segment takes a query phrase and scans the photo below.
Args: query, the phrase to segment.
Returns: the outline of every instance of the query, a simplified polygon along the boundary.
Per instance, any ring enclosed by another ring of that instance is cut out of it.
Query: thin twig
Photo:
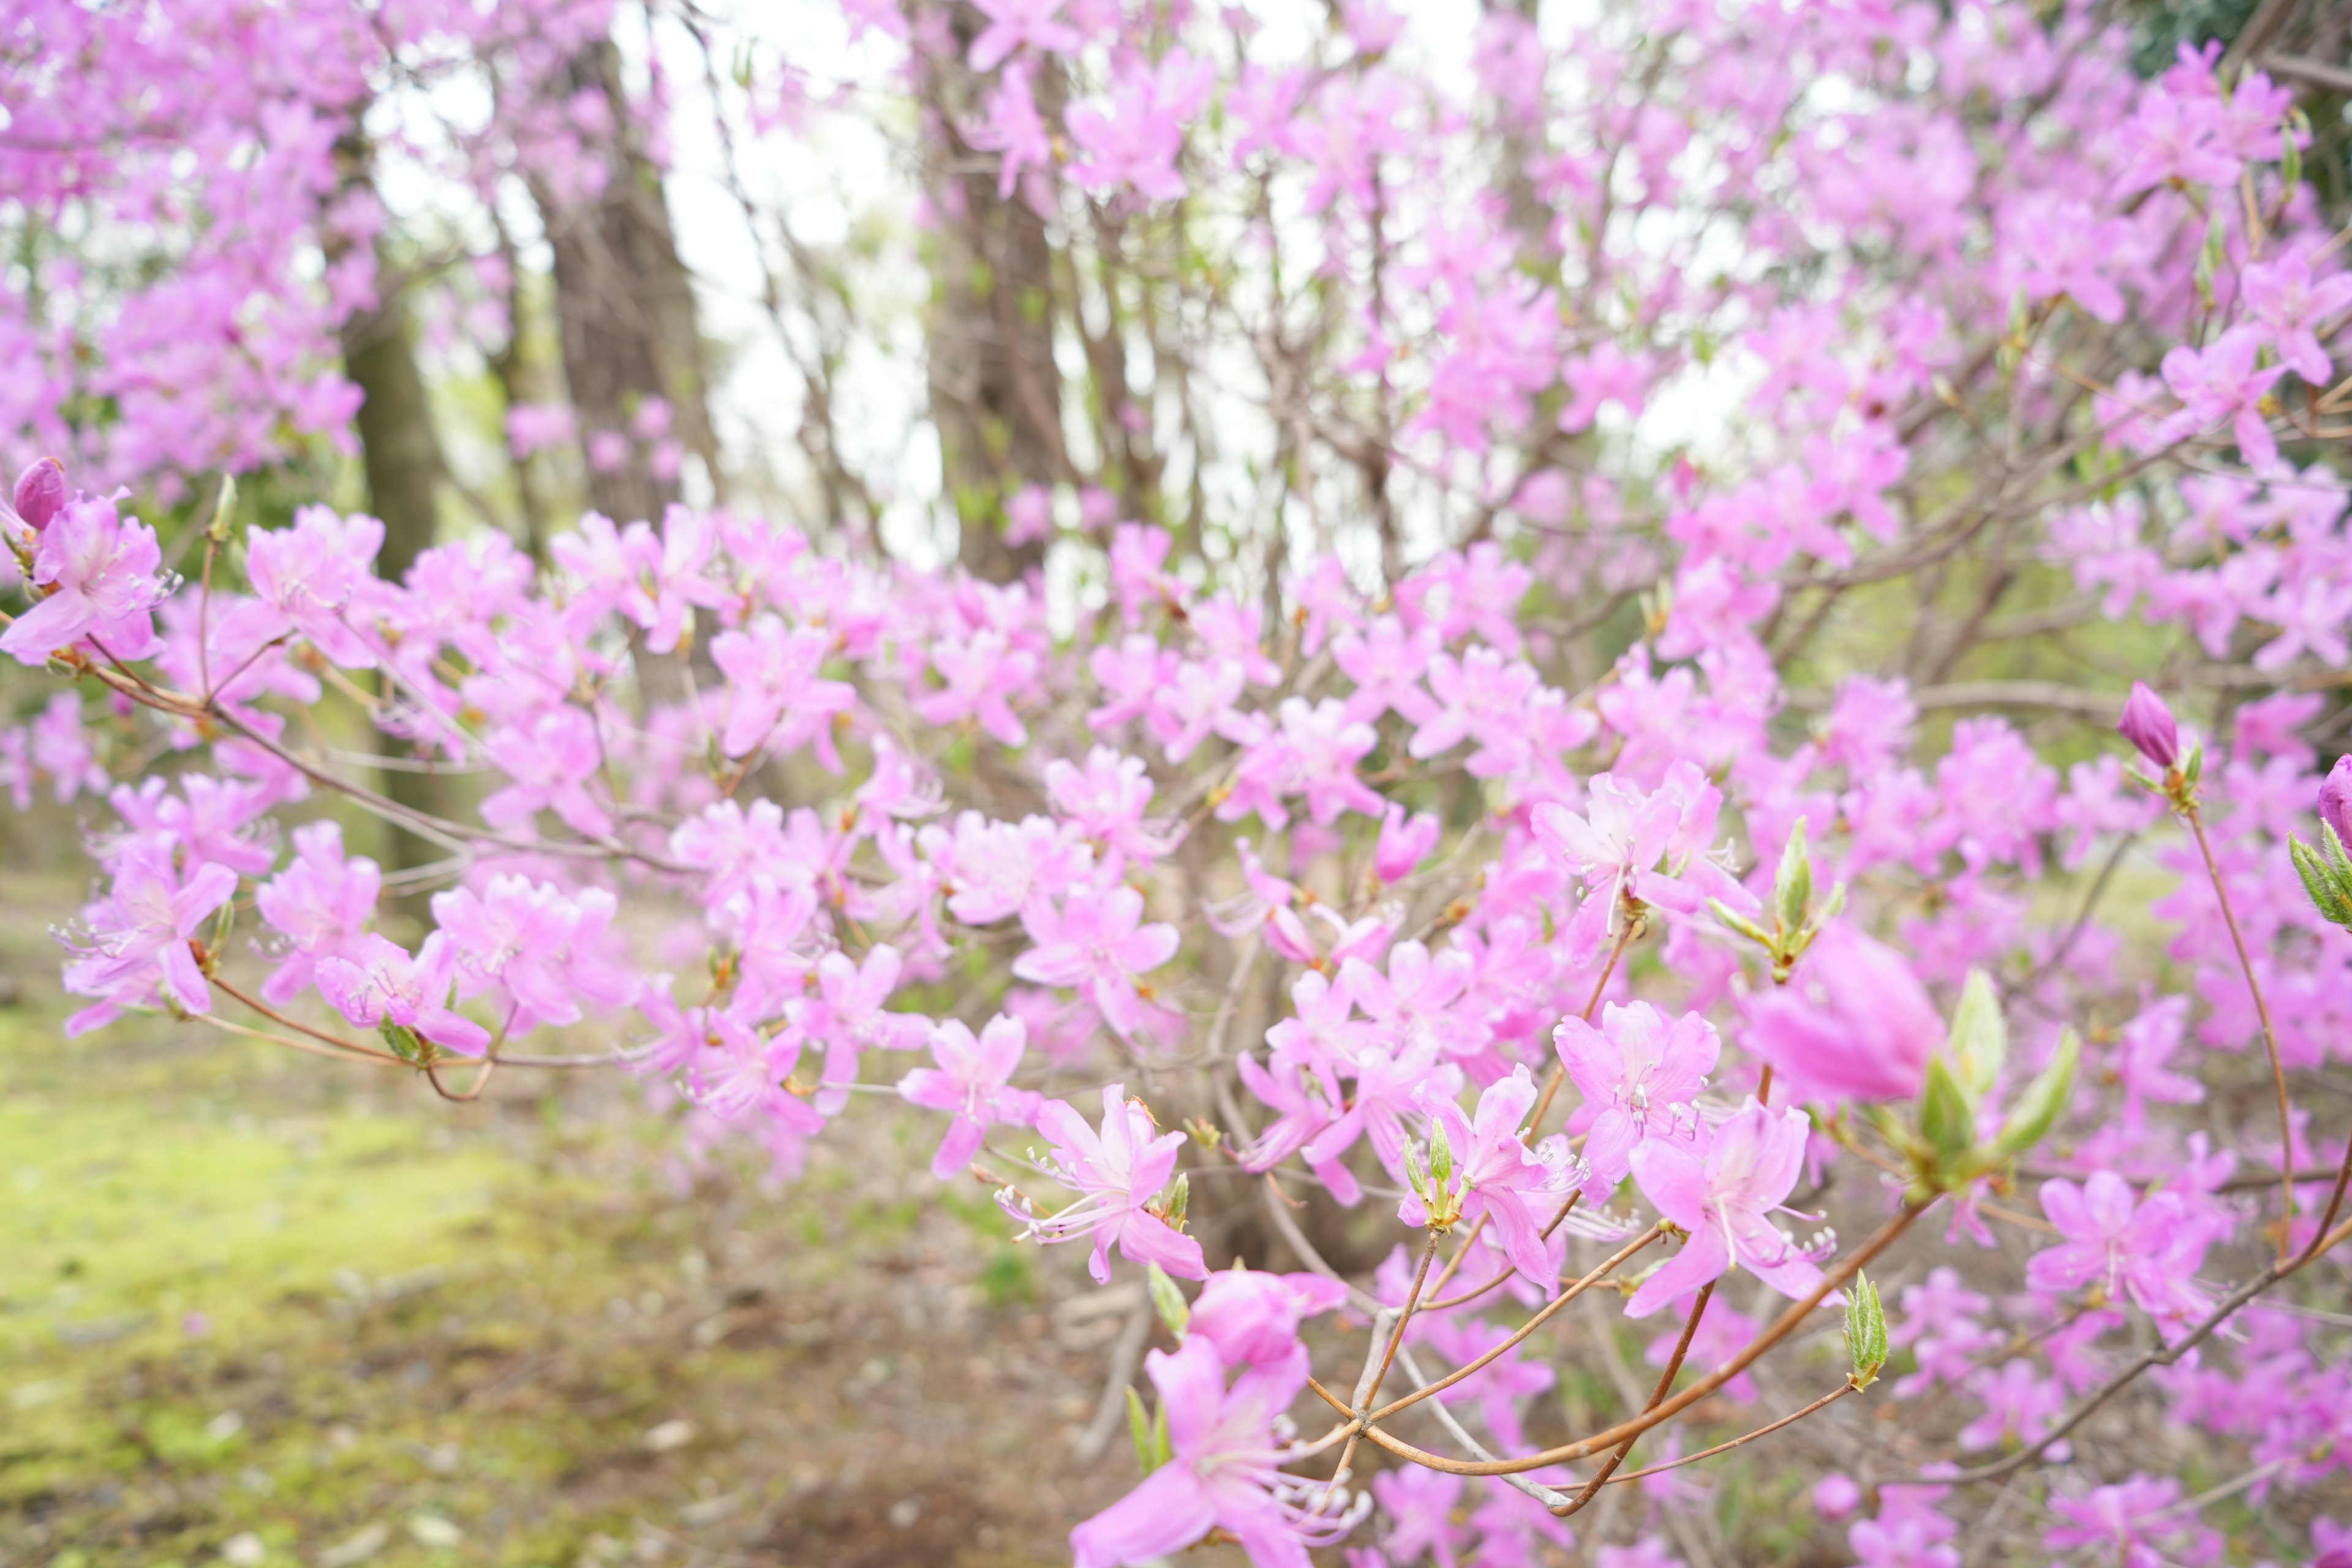
[[[2282,1139],[2280,1179],[2283,1205],[2277,1258],[2284,1265],[2292,1249],[2292,1217],[2294,1211],[2293,1127],[2289,1098],[2282,1061],[2271,1016],[2218,866],[2193,798],[2181,809],[2194,835],[2262,1025],[2274,1089]]]

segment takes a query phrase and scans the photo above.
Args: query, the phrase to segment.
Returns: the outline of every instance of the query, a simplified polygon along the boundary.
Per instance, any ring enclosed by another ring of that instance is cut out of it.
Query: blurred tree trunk
[[[619,50],[606,38],[575,55],[552,89],[566,98],[586,90],[604,94],[617,131],[606,152],[606,183],[596,199],[565,206],[540,182],[532,185],[552,251],[562,362],[570,395],[588,438],[600,432],[627,432],[646,400],[662,398],[672,407],[672,435],[718,476],[696,308],[688,275],[679,258],[659,169],[649,158],[621,80]],[[592,505],[616,521],[660,521],[665,506],[680,499],[678,483],[651,471],[649,442],[633,441],[627,461],[589,475]]]
[[[377,247],[378,301],[373,309],[352,313],[340,330],[345,374],[364,396],[356,419],[372,513],[383,522],[385,535],[374,566],[378,576],[396,582],[435,541],[438,494],[446,473],[416,356],[404,280],[379,237]],[[383,794],[418,812],[446,816],[450,805],[439,779],[403,767],[383,769],[379,779]],[[442,848],[404,827],[387,823],[389,869],[410,871],[443,858]],[[372,149],[356,128],[340,142],[345,191],[372,184]],[[394,737],[379,733],[378,749],[385,757],[413,759],[415,748]],[[422,889],[396,895],[403,911],[424,918]]]
[[[586,90],[603,94],[616,132],[605,150],[606,181],[597,198],[566,206],[540,181],[532,188],[551,247],[562,363],[569,393],[591,447],[599,433],[631,434],[634,420],[648,400],[660,397],[671,405],[671,436],[702,458],[715,486],[719,478],[718,456],[708,408],[703,353],[690,279],[678,255],[660,171],[649,155],[621,79],[619,51],[607,37],[575,54],[551,89],[568,99]],[[589,467],[590,503],[614,521],[661,521],[666,507],[682,497],[677,479],[654,471],[651,442],[632,438],[624,462]],[[640,693],[648,703],[675,703],[687,696],[681,662],[676,655],[651,653],[635,650]]]
[[[941,449],[943,485],[959,518],[961,560],[976,576],[1010,582],[1044,560],[1042,541],[1012,546],[1004,541],[1003,503],[1027,484],[1050,484],[1069,470],[1059,424],[1060,387],[1053,352],[1055,322],[1052,255],[1043,219],[1015,193],[1000,200],[996,158],[969,147],[958,129],[979,115],[982,82],[961,63],[986,20],[970,0],[953,0],[949,13],[957,47],[954,59],[925,58],[921,81],[922,110],[940,133],[925,136],[925,185],[935,211],[928,257],[932,286],[927,333],[929,400]],[[1060,89],[1059,73],[1046,67],[1033,84],[1044,110]]]

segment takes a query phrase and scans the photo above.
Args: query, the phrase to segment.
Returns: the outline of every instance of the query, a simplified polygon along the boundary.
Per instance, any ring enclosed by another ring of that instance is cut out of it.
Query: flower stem
[[[2278,1248],[2278,1258],[2284,1263],[2292,1250],[2291,1222],[2294,1207],[2293,1129],[2289,1097],[2281,1056],[2268,1007],[2196,804],[2192,798],[2182,806],[2182,813],[2191,828],[2260,1019],[2273,1079],[2282,1140],[2280,1180],[2283,1205]]]

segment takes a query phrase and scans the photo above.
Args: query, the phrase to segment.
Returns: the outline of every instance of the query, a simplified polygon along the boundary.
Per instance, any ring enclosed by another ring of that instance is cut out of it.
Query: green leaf
[[[1857,1389],[1870,1386],[1888,1358],[1887,1328],[1879,1292],[1864,1274],[1858,1273],[1847,1289],[1845,1332],[1851,1361],[1850,1380]]]
[[[2225,255],[2226,230],[2221,204],[2216,202],[2210,218],[2207,233],[2195,267],[2194,279],[2201,303],[2210,311],[2214,306],[2213,285]]]
[[[2008,1033],[1997,993],[1990,977],[1983,971],[1972,969],[1968,974],[1961,996],[1951,1019],[1948,1049],[1958,1081],[1972,1106],[1981,1102],[1994,1087],[2008,1052]]]
[[[425,1060],[427,1047],[413,1031],[387,1017],[380,1026],[380,1033],[389,1048],[403,1060],[414,1063]]]
[[[2203,752],[2201,741],[2191,743],[2180,765],[2186,789],[2193,791],[2200,781],[2203,760]]]
[[[2331,867],[2322,854],[2291,835],[2289,849],[2290,858],[2316,910],[2328,921],[2352,931],[2352,875]],[[2323,825],[2323,832],[2333,833]]]
[[[1800,816],[1793,826],[1777,873],[1775,890],[1775,913],[1784,938],[1800,931],[1806,923],[1811,895],[1811,877],[1807,835],[1807,818]]]
[[[1189,1306],[1172,1279],[1155,1262],[1148,1265],[1147,1279],[1149,1290],[1156,1311],[1171,1334],[1181,1339],[1185,1334],[1189,1320]]]
[[[1444,1122],[1441,1121],[1433,1121],[1431,1128],[1430,1172],[1434,1188],[1442,1195],[1450,1190],[1454,1173],[1453,1153]]]
[[[1740,915],[1718,900],[1709,899],[1707,902],[1710,910],[1722,923],[1736,933],[1769,949],[1774,946],[1773,937],[1754,922]]]
[[[1171,1227],[1180,1230],[1183,1228],[1189,1205],[1189,1174],[1180,1173],[1170,1185],[1167,1197],[1162,1205],[1165,1220]]]
[[[1941,1052],[1930,1060],[1919,1104],[1920,1132],[1939,1161],[1964,1153],[1974,1144],[1976,1132],[1973,1109]]]
[[[2063,1032],[2053,1058],[2011,1106],[2006,1121],[1992,1148],[1999,1158],[2012,1158],[2032,1149],[2049,1132],[2070,1104],[2080,1055],[2080,1040],[2071,1027]]]
[[[1147,1414],[1141,1397],[1131,1384],[1125,1389],[1131,1441],[1142,1473],[1148,1476],[1159,1467],[1155,1456],[1159,1433],[1151,1417]]]
[[[2282,139],[2281,174],[2284,185],[2290,192],[2303,182],[2303,154],[2294,130],[2291,127],[2284,127],[2281,132]]]
[[[2322,848],[2326,864],[2347,891],[2352,891],[2352,856],[2347,856],[2346,847],[2331,825],[2323,819],[2320,824]]]
[[[214,514],[207,526],[206,536],[215,545],[228,542],[236,502],[236,483],[233,474],[225,474],[216,499]]]

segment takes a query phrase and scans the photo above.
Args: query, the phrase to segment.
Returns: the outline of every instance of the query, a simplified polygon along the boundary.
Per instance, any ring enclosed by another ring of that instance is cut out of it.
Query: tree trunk
[[[374,566],[379,577],[396,582],[435,541],[438,495],[446,472],[415,353],[409,312],[394,268],[379,243],[377,257],[382,292],[376,307],[350,316],[340,330],[346,375],[364,395],[357,417],[371,512],[384,524],[384,538]],[[438,816],[449,816],[450,805],[441,780],[403,766],[381,773],[381,791],[410,809]],[[394,872],[411,871],[444,857],[441,847],[400,826],[386,824],[385,861]],[[356,130],[341,142],[344,190],[372,184],[372,151]],[[397,907],[416,919],[425,918],[424,889],[396,894]],[[387,757],[412,761],[415,748],[394,737],[379,734],[379,751]]]
[[[1009,546],[1003,534],[1003,504],[1024,485],[1051,483],[1069,471],[1060,427],[1060,387],[1054,357],[1055,315],[1052,257],[1043,220],[1019,195],[1000,200],[994,160],[968,147],[956,128],[977,114],[982,83],[961,62],[986,20],[968,0],[955,0],[950,12],[956,58],[924,61],[923,110],[941,133],[926,137],[926,181],[936,214],[928,256],[932,285],[927,342],[930,404],[941,449],[943,481],[959,520],[961,561],[978,577],[1009,582],[1044,561],[1041,541]],[[1034,89],[1043,102],[1060,90],[1058,72],[1041,69]]]
[[[607,181],[600,196],[587,205],[562,207],[542,185],[533,185],[552,251],[563,366],[571,397],[591,446],[599,433],[626,434],[647,400],[662,398],[672,407],[673,436],[718,476],[695,304],[688,272],[679,259],[659,171],[646,156],[620,79],[618,49],[606,38],[575,55],[554,89],[566,97],[587,89],[604,93],[618,130],[607,153]],[[632,438],[625,461],[589,471],[591,504],[616,521],[659,521],[665,507],[681,496],[677,479],[657,475],[651,465],[652,443]]]

